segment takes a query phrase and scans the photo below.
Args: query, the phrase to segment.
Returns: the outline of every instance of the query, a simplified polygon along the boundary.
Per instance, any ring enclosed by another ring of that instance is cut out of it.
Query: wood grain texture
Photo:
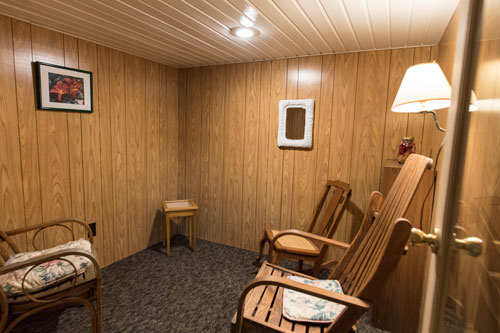
[[[187,69],[184,69],[179,70],[178,93],[179,104],[178,107],[178,142],[179,146],[178,153],[178,177],[179,181],[178,192],[178,198],[186,198],[186,186],[187,188],[186,180],[187,136],[186,126],[187,122],[187,110],[188,106],[187,93]],[[174,224],[172,233],[175,233],[179,231],[185,234],[183,229],[178,230]]]
[[[98,72],[97,78],[99,85],[98,98],[100,117],[99,129],[100,135],[100,150],[101,164],[100,169],[101,173],[102,211],[102,249],[104,260],[104,265],[110,264],[116,261],[115,256],[113,240],[115,236],[114,225],[114,212],[112,156],[111,119],[110,105],[111,101],[110,84],[110,50],[102,46],[98,46]]]
[[[243,193],[243,158],[244,126],[246,71],[246,64],[237,64],[235,65],[229,65],[226,69],[226,91],[225,108],[226,112],[225,123],[226,132],[225,139],[226,143],[225,147],[224,156],[225,189],[224,198],[225,207],[223,217],[223,233],[228,245],[240,246],[241,242],[241,231],[240,227],[241,219],[241,212]]]
[[[173,157],[177,158],[177,145],[176,147],[175,154],[172,154],[172,148],[173,144],[169,145],[169,138],[172,137],[169,126],[171,121],[170,118],[168,94],[170,93],[169,87],[167,83],[167,66],[159,65],[158,100],[159,105],[158,126],[158,145],[159,143],[158,151],[159,157],[158,166],[159,170],[158,172],[159,182],[158,187],[160,200],[171,200],[168,198],[172,195],[169,191],[170,184],[174,181],[169,175],[169,165]],[[160,214],[160,223],[155,226],[157,235],[159,240],[163,240],[164,228],[165,220],[163,214]],[[175,178],[177,178],[177,168],[175,171]],[[177,193],[172,194],[176,197]],[[177,133],[175,133],[175,137],[177,138]]]
[[[135,253],[141,250],[145,241],[145,210],[142,206],[144,192],[144,184],[145,166],[144,161],[145,153],[144,137],[145,139],[144,122],[145,116],[140,112],[145,90],[144,89],[145,65],[143,60],[135,56],[125,55],[125,60],[127,64],[125,68],[126,84],[126,104],[127,126],[127,145],[127,176],[128,188],[127,192],[129,231],[129,249],[130,253]]]
[[[252,248],[256,250],[258,240],[255,234],[256,208],[257,193],[258,137],[258,126],[255,125],[259,123],[260,97],[261,71],[261,62],[246,63],[246,96],[244,116],[243,175],[243,197],[242,218],[241,222],[242,226],[241,232],[242,242],[242,248]]]
[[[311,98],[315,100],[315,109],[313,133],[313,144],[317,149],[296,149],[294,155],[293,167],[291,219],[290,228],[304,231],[313,213],[315,199],[315,183],[316,175],[319,174],[316,163],[316,158],[321,145],[319,144],[320,136],[319,130],[322,123],[321,114],[321,89],[322,67],[322,57],[317,56],[313,57],[299,58],[298,71],[297,98],[302,99]],[[329,118],[324,122],[329,124]]]
[[[178,157],[179,146],[178,139],[179,141],[178,118],[179,118],[178,111],[178,101],[179,95],[178,78],[179,74],[177,69],[166,66],[166,101],[167,99],[166,111],[163,112],[167,114],[167,127],[168,129],[166,135],[167,138],[166,143],[168,159],[167,171],[168,185],[168,189],[166,197],[169,200],[177,199],[178,177]],[[164,137],[164,132],[160,131],[160,137]]]
[[[278,114],[279,100],[286,99],[287,83],[287,60],[279,60],[271,62],[271,75],[269,113],[268,151],[267,154],[268,163],[267,184],[267,198],[266,217],[264,223],[268,226],[276,229],[281,230],[282,185],[283,161],[283,150],[279,149],[277,145],[277,132],[279,120],[279,112]]]
[[[153,224],[161,200],[168,195],[177,197],[178,175],[178,70],[69,36],[5,17],[0,15],[0,65],[1,69],[0,116],[0,161],[2,204],[3,216],[0,222],[2,228],[8,230],[58,218],[72,216],[97,224],[96,246],[102,266],[108,265],[160,240],[160,226]],[[91,71],[93,75],[93,113],[36,110],[34,61],[42,61]],[[60,227],[42,232],[36,239],[36,245],[40,248],[62,243],[71,239],[70,233]],[[22,250],[33,250],[32,235],[18,240]],[[168,158],[161,164],[160,141]],[[160,131],[160,115],[164,115],[166,130]],[[83,230],[75,228],[75,237],[83,236]],[[160,174],[166,186],[161,187]]]
[[[202,128],[200,139],[200,173],[200,192],[198,196],[198,200],[199,212],[197,222],[197,236],[206,240],[209,227],[208,220],[210,204],[209,192],[202,189],[209,189],[210,157],[210,103],[212,90],[211,87],[211,67],[203,67],[202,72],[201,95],[201,103],[200,107],[201,115],[200,119]]]
[[[421,154],[422,150],[422,144],[424,133],[424,125],[425,115],[409,113],[408,116],[408,123],[406,136],[414,137],[414,141],[416,145],[416,153]],[[414,52],[414,58],[413,65],[432,61],[431,60],[431,47],[424,47],[420,48],[416,48]]]
[[[20,142],[19,137],[18,117],[16,105],[16,91],[11,20],[12,19],[0,16],[0,71],[2,74],[0,76],[0,154],[2,157],[0,161],[0,208],[2,212],[1,219],[2,228],[9,229],[21,227],[25,224],[25,214],[23,192],[23,182],[21,170]],[[23,237],[16,237],[16,242],[19,242],[21,248],[26,250],[27,246],[27,241],[25,236]]]
[[[295,152],[296,148],[290,148],[287,147],[279,149],[283,151],[282,171],[281,176],[282,179],[281,184],[281,213],[280,230],[286,229],[293,224],[292,217],[293,181],[295,161],[294,160]],[[297,93],[299,69],[299,58],[287,59],[286,93],[286,99],[297,99]]]
[[[371,192],[379,187],[382,158],[385,112],[386,114],[387,91],[390,61],[390,51],[374,51],[359,54],[357,89],[355,105],[354,134],[352,152],[350,183],[353,190],[351,202],[357,209],[351,212],[351,216],[349,228],[351,228],[350,236],[353,237],[359,227],[362,217],[362,213],[365,209]]]
[[[16,20],[12,20],[12,25],[15,71],[17,107],[21,156],[25,219],[27,226],[42,222],[41,199],[41,187],[39,170],[38,147],[38,143],[37,136],[32,134],[36,132],[37,125],[36,116],[35,95],[32,77],[33,70],[32,65],[31,26],[27,23]],[[34,250],[32,242],[33,233],[28,233],[28,250]],[[39,247],[44,247],[43,242],[39,242]],[[40,236],[39,240],[44,241]],[[9,30],[2,30],[5,32]]]
[[[261,77],[259,90],[260,98],[259,112],[258,129],[257,185],[256,211],[254,225],[254,233],[257,240],[260,240],[264,231],[266,224],[266,213],[269,208],[267,188],[268,181],[269,159],[269,141],[273,139],[269,136],[270,118],[272,113],[270,104],[271,100],[271,85],[272,61],[266,61],[261,64]],[[253,244],[254,248],[257,249],[257,244]]]
[[[113,194],[114,200],[113,204],[114,226],[114,231],[116,236],[114,239],[114,247],[115,259],[119,260],[129,255],[129,233],[128,204],[127,141],[127,123],[126,106],[125,55],[121,52],[114,50],[110,50],[110,81],[114,84],[110,84],[111,104],[110,112],[111,118],[111,143],[113,182]]]
[[[41,191],[43,221],[69,216],[71,212],[70,169],[69,160],[67,126],[67,114],[63,112],[37,111],[37,125],[40,179],[42,184]],[[33,61],[41,61],[64,66],[64,58],[63,35],[40,27],[32,26],[32,43]],[[53,246],[71,240],[70,235],[60,227],[49,232],[44,230],[45,246]]]
[[[386,116],[384,136],[383,160],[396,158],[397,156],[399,145],[402,139],[407,133],[408,117],[408,113],[399,113],[391,111],[392,105],[398,91],[407,68],[414,64],[414,49],[398,49],[396,50],[391,50],[391,55],[389,79],[387,95],[387,104],[385,118]]]
[[[223,66],[215,66],[211,68],[211,85],[212,91],[210,95],[210,115],[209,120],[210,124],[209,139],[210,143],[209,156],[210,161],[209,174],[209,187],[208,187],[210,207],[209,208],[209,220],[202,222],[210,225],[207,239],[211,239],[217,242],[224,242],[221,238],[222,232],[222,226],[224,183],[223,179],[225,176],[223,172],[224,164],[224,146],[225,102],[225,71]]]
[[[400,141],[384,134],[387,126],[385,118],[388,113],[389,83],[394,93],[407,65],[413,64],[415,53],[422,60],[431,48],[400,50],[391,58],[391,51],[380,51],[288,59],[238,65],[211,66],[210,88],[206,83],[204,68],[181,70],[188,73],[185,79],[180,78],[180,98],[179,117],[186,116],[186,124],[190,128],[184,132],[179,131],[179,158],[186,158],[186,174],[182,170],[182,162],[179,163],[179,188],[186,188],[187,193],[209,193],[207,221],[201,222],[211,226],[210,231],[202,234],[202,238],[251,250],[255,250],[265,226],[281,229],[294,228],[302,229],[310,217],[327,179],[339,179],[350,183],[353,189],[354,200],[339,227],[335,239],[350,243],[361,219],[361,215],[371,192],[379,189],[384,140]],[[313,98],[315,102],[314,142],[311,151],[277,147],[278,101],[289,98]],[[187,172],[200,164],[203,173],[207,162],[203,146],[195,146],[200,137],[209,142],[208,170],[209,180],[208,187],[201,177],[199,181]],[[208,136],[205,117],[194,114],[200,121],[190,120],[204,94],[210,95],[210,110]],[[401,123],[402,135],[406,135],[408,120],[408,116]],[[343,251],[329,253],[329,259],[338,258]],[[183,139],[187,144],[186,149],[181,149]],[[184,126],[184,120],[179,119],[179,127]]]
[[[101,180],[100,131],[99,125],[101,108],[99,94],[93,94],[93,104],[94,112],[82,115],[82,133],[84,190],[86,218],[87,222],[96,222],[96,247],[100,261],[104,262],[103,234],[104,230],[102,216],[102,184]],[[98,72],[98,61],[97,44],[79,40],[78,46],[79,50],[79,63],[81,69],[93,72]],[[94,91],[100,92],[100,80],[93,80]]]
[[[70,166],[71,188],[71,216],[85,220],[84,184],[83,173],[82,131],[81,120],[81,113],[68,112],[67,116],[68,128],[69,160]],[[76,38],[64,35],[64,48],[65,66],[75,68],[79,68],[79,60],[78,41]],[[74,225],[73,229],[76,237],[83,237],[85,232],[83,227]]]
[[[146,151],[147,155],[146,162],[146,203],[147,207],[146,220],[146,242],[147,246],[151,246],[160,241],[160,235],[161,226],[164,221],[161,211],[162,196],[160,194],[160,174],[159,131],[160,115],[159,111],[160,83],[160,73],[159,64],[150,61],[146,61],[145,94],[145,103],[147,115],[146,119]]]
[[[355,100],[356,96],[358,61],[358,54],[355,53],[336,56],[334,83],[330,143],[328,179],[340,179],[350,184],[350,176],[354,123]],[[336,232],[335,239],[348,243],[351,239],[350,234],[350,229],[347,224],[348,214],[346,212]],[[330,249],[329,258],[340,258],[344,251],[336,249]],[[350,213],[352,208],[356,206],[349,203],[347,208]]]

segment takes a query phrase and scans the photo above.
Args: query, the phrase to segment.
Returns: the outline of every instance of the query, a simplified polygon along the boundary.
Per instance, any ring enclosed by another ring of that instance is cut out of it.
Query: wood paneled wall
[[[0,228],[7,230],[62,217],[75,216],[89,222],[97,222],[97,248],[101,263],[107,265],[136,252],[160,240],[160,204],[162,199],[175,199],[177,194],[178,152],[178,70],[66,35],[2,16],[0,17]],[[94,113],[84,113],[36,110],[33,64],[37,60],[87,70],[93,72],[94,94]],[[67,240],[70,236],[62,230],[44,233],[42,240],[45,246]],[[23,250],[32,249],[32,244],[25,238],[19,238]],[[75,230],[81,235],[83,230]]]
[[[383,160],[396,157],[398,145],[404,135],[415,136],[418,152],[433,156],[435,149],[426,138],[426,131],[433,130],[428,123],[433,120],[423,116],[391,113],[390,108],[405,71],[411,64],[431,61],[437,58],[437,47],[424,47],[391,50],[297,58],[280,60],[183,69],[179,73],[179,197],[193,198],[200,206],[200,237],[206,239],[255,251],[265,225],[277,228],[304,229],[327,179],[340,179],[350,183],[353,189],[353,196],[345,218],[337,233],[336,239],[349,241],[356,231],[371,191],[379,190]],[[315,102],[313,145],[312,150],[294,149],[278,149],[277,144],[278,104],[281,99],[313,98]]]

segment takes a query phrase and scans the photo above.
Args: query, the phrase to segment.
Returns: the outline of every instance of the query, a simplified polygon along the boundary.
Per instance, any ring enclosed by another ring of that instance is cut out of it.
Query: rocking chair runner
[[[268,261],[270,261],[274,250],[277,254],[272,262],[277,265],[284,258],[294,259],[299,261],[299,270],[302,270],[303,261],[314,261],[314,266],[312,272],[313,276],[316,276],[324,265],[323,260],[328,248],[323,243],[314,241],[307,237],[308,234],[314,234],[330,238],[334,235],[349,201],[352,191],[348,184],[338,180],[334,181],[329,180],[326,185],[325,189],[308,226],[304,232],[290,229],[281,231],[266,227],[261,241],[259,254],[253,264],[257,266],[261,265],[260,261],[262,257],[265,243],[269,242],[269,250]],[[318,228],[315,229],[316,223],[320,215],[326,200],[331,192],[331,198],[328,205],[325,209],[324,215]]]
[[[17,273],[8,277],[14,279],[17,287],[15,291],[4,285],[0,286],[0,331],[9,332],[24,319],[46,309],[67,306],[82,305],[88,309],[91,315],[93,332],[101,332],[101,297],[102,293],[100,268],[95,253],[92,232],[88,224],[76,219],[64,218],[6,232],[0,230],[0,253],[4,261],[15,259],[19,259],[0,268],[0,279],[10,273],[15,272]],[[33,236],[33,243],[39,232],[50,227],[62,227],[71,232],[74,241],[74,234],[72,229],[67,226],[69,222],[83,227],[88,235],[88,242],[81,240],[61,246],[54,250],[48,249],[41,253],[26,252],[22,253],[11,237],[29,232],[36,231]],[[66,273],[59,270],[60,278],[53,282],[45,285],[39,281],[30,282],[30,275],[37,274],[36,268],[44,264],[48,267],[60,266],[65,263],[71,269]],[[76,246],[72,247],[73,243],[88,245],[88,249],[83,249]],[[83,267],[88,267],[83,273],[78,273]],[[96,307],[91,302],[95,297]],[[9,252],[13,252],[14,256],[10,257]],[[56,265],[52,265],[56,261],[60,263]],[[78,259],[78,263],[71,261]]]
[[[397,264],[410,237],[411,231],[411,224],[403,218],[425,170],[431,166],[432,160],[421,155],[411,154],[403,167],[374,221],[369,227],[363,226],[350,246],[346,248],[344,244],[324,237],[310,235],[306,236],[327,245],[345,248],[346,252],[329,277],[340,282],[344,295],[286,279],[289,275],[306,276],[268,263],[263,264],[255,279],[248,284],[239,298],[237,314],[233,317],[232,332],[267,332],[271,331],[286,332],[347,332],[365,311],[369,310],[372,302]],[[282,314],[283,292],[284,287],[344,305],[345,309],[336,316],[330,324],[322,324],[287,320]],[[376,206],[381,194],[376,194],[371,197],[370,207]]]

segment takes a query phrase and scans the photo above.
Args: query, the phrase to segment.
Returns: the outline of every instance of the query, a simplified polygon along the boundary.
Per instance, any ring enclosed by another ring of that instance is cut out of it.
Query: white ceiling
[[[187,67],[213,64],[272,59],[299,56],[428,45],[436,45],[440,40],[457,5],[458,0],[0,0],[0,13],[114,48],[177,67]],[[230,28],[238,26],[243,16],[254,20],[256,28],[260,30],[260,36],[246,40],[240,39],[230,34]]]

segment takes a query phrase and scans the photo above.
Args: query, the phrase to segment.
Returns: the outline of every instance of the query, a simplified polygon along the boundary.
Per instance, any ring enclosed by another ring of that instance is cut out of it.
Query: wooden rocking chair
[[[313,240],[307,236],[310,234],[331,238],[335,233],[351,196],[352,191],[348,184],[338,180],[334,181],[329,180],[307,228],[305,232],[291,229],[281,231],[266,227],[260,245],[259,254],[253,264],[260,267],[265,243],[269,242],[269,250],[268,261],[270,261],[274,250],[277,254],[272,262],[277,265],[284,258],[298,260],[299,266],[299,271],[302,271],[303,261],[314,261],[314,266],[311,273],[316,277],[320,270],[325,264],[323,260],[327,251],[327,246],[320,242]],[[324,204],[329,194],[331,194],[331,198],[328,205],[325,210],[322,220],[317,229],[315,229],[316,223],[323,209]]]
[[[82,305],[87,308],[91,315],[93,332],[101,332],[101,297],[102,293],[101,280],[101,271],[96,257],[92,233],[89,225],[80,220],[69,218],[64,218],[5,232],[0,229],[0,253],[5,263],[0,269],[0,332],[9,332],[24,319],[46,309]],[[33,237],[34,247],[36,236],[49,227],[63,227],[73,235],[73,242],[39,252],[21,252],[11,237],[35,231]],[[88,241],[83,239],[75,241],[74,231],[67,225],[71,223],[82,226],[88,236]],[[57,279],[51,281],[44,284],[46,280],[57,275]],[[52,268],[60,270],[56,272],[48,271]],[[92,302],[95,298],[95,308]]]
[[[244,289],[239,299],[237,312],[232,320],[232,332],[348,332],[364,312],[370,309],[371,304],[397,264],[410,237],[411,231],[411,223],[403,218],[425,170],[431,166],[433,160],[420,155],[410,155],[371,225],[367,228],[361,228],[351,245],[346,248],[345,244],[327,238],[308,234],[309,238],[327,245],[345,248],[346,252],[329,277],[339,281],[344,294],[334,292],[286,279],[290,275],[314,278],[267,263],[263,264],[256,277]],[[322,324],[288,320],[282,314],[284,287],[346,306],[329,324]],[[375,203],[379,195],[372,195],[370,206]]]

